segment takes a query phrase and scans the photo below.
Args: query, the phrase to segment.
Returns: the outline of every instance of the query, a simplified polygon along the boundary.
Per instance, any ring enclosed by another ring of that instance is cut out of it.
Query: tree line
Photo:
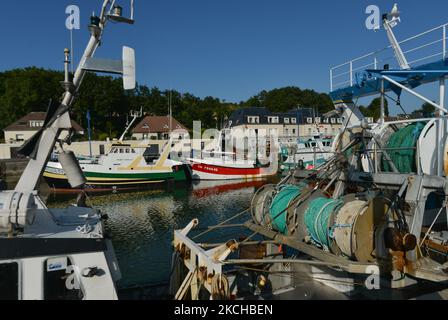
[[[141,106],[145,115],[157,115],[161,116],[169,114],[169,100],[171,99],[173,117],[190,129],[193,125],[193,121],[201,120],[203,128],[220,128],[231,113],[240,108],[247,107],[266,107],[274,112],[284,112],[292,109],[304,107],[313,107],[321,114],[334,109],[329,95],[311,90],[303,90],[297,87],[287,87],[267,91],[263,91],[247,100],[236,103],[227,102],[215,97],[200,98],[192,94],[160,89],[155,87],[151,88],[145,85],[138,85],[134,91],[125,91],[122,87],[122,79],[88,73],[85,78],[72,109],[72,118],[85,128],[87,128],[86,114],[89,109],[91,115],[93,136],[96,139],[114,138],[120,135],[126,124],[127,116],[131,110],[139,110]],[[0,72],[0,127],[4,128],[30,112],[35,111],[46,111],[50,100],[59,101],[63,92],[61,84],[63,73],[59,71],[49,70],[33,67]],[[375,99],[368,107],[361,107],[362,112],[367,116],[379,117],[379,100]],[[427,106],[423,106],[427,112]]]

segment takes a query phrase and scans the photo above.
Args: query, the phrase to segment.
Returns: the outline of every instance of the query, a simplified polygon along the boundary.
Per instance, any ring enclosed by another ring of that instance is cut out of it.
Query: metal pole
[[[448,112],[445,108],[441,108],[439,104],[435,103],[429,99],[428,99],[414,91],[396,81],[392,79],[387,76],[383,76],[383,80],[384,79],[393,84],[406,91],[420,99],[432,105],[436,108],[446,113]]]
[[[443,59],[446,59],[447,57],[447,42],[446,44],[447,36],[447,25],[444,25],[443,28],[443,42],[442,40],[443,44]]]
[[[37,189],[39,181],[54,147],[62,129],[70,129],[70,116],[68,110],[53,123],[52,127],[46,130],[43,137],[39,142],[38,149],[39,151],[35,159],[30,159],[30,160],[21,177],[15,189],[16,191],[24,193],[28,192],[32,192]],[[61,105],[70,107],[74,100],[75,94],[78,90],[86,72],[82,67],[85,61],[89,58],[93,56],[101,41],[101,39],[106,22],[105,11],[110,0],[105,0],[103,4],[100,24],[98,33],[92,33],[90,39],[78,66],[73,78],[73,82],[74,92],[66,91],[64,94]]]
[[[437,138],[438,160],[437,159],[438,167],[438,175],[441,176],[443,175],[444,167],[444,160],[443,158],[445,145],[444,140],[446,136],[445,131],[446,130],[445,125],[445,121],[444,117],[445,113],[442,111],[440,111],[440,115],[437,121],[438,123],[437,128],[438,128],[437,133]],[[439,85],[439,98],[440,108],[444,110],[445,104],[445,77],[441,77]]]
[[[340,263],[333,262],[315,261],[311,260],[289,259],[237,259],[239,260],[233,259],[235,260],[227,260],[222,262],[223,264],[228,265],[236,265],[259,264],[301,264],[308,265],[323,266],[336,267],[340,267]],[[376,264],[371,264],[374,265]]]
[[[90,110],[88,110],[87,113],[88,130],[89,148],[90,154],[90,158],[92,158],[93,157],[92,148],[91,128],[91,117]]]
[[[440,80],[440,87],[439,85],[440,91],[439,90],[440,95],[440,99],[439,100],[441,112],[440,110],[440,116],[442,116],[446,113],[443,111],[445,108],[445,77],[442,77]]]
[[[385,88],[384,77],[381,81],[381,102],[380,119],[380,123],[383,124],[384,124],[385,120]]]
[[[350,86],[353,86],[353,63],[354,62],[350,61]]]
[[[330,69],[330,92],[334,91],[333,90],[333,69]]]

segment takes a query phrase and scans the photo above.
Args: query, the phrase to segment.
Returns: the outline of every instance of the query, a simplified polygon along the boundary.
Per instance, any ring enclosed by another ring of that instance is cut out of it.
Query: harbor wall
[[[20,159],[8,160],[2,159],[0,162],[0,181],[1,179],[0,189],[7,190],[14,189],[20,178],[29,161],[28,159],[18,160]]]

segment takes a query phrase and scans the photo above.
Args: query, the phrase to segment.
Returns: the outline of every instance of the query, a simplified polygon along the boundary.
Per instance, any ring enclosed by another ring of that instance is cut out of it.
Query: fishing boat
[[[81,201],[77,204],[61,209],[49,209],[38,194],[39,184],[47,163],[62,130],[71,130],[70,109],[87,71],[113,72],[123,75],[125,89],[132,90],[135,86],[135,56],[132,48],[124,48],[123,61],[113,62],[121,67],[110,70],[93,58],[101,42],[105,27],[110,22],[133,23],[133,4],[131,4],[131,18],[123,17],[121,8],[114,5],[108,0],[104,0],[100,16],[92,16],[90,27],[90,39],[72,80],[69,71],[70,51],[65,49],[65,79],[63,86],[65,90],[60,103],[51,103],[43,126],[40,131],[23,145],[19,152],[30,160],[14,190],[0,192],[0,299],[8,300],[117,300],[116,282],[121,278],[120,271],[111,241],[103,225],[108,216],[96,209],[87,207]],[[76,187],[78,182],[82,182],[82,173],[73,166],[69,166],[70,180]],[[70,159],[72,165],[77,161],[73,156],[64,160]]]
[[[312,170],[324,163],[330,158],[333,153],[332,150],[333,138],[329,137],[323,137],[319,134],[309,138],[299,138],[294,146],[286,146],[282,147],[282,159],[280,168],[282,173],[286,173],[298,167],[308,170]]]
[[[245,146],[239,146],[232,142],[238,138],[220,131],[218,137],[208,146],[207,150],[203,150],[198,153],[192,152],[193,157],[188,157],[184,161],[190,165],[192,170],[192,180],[243,180],[248,181],[257,180],[273,176],[278,173],[278,144],[274,136],[268,137],[263,141],[257,137],[250,138],[244,137],[238,140],[246,140]],[[232,152],[226,152],[226,147],[232,150]]]
[[[401,22],[397,4],[391,12],[383,15],[382,24],[390,42],[389,46],[330,69],[331,95],[336,111],[344,118],[344,127],[334,141],[332,148],[335,154],[311,172],[297,168],[278,184],[267,185],[257,191],[247,212],[246,237],[241,237],[241,229],[235,230],[235,236],[219,243],[206,243],[201,237],[206,236],[213,241],[213,233],[218,229],[231,227],[230,223],[236,218],[241,219],[243,212],[215,226],[209,226],[208,232],[197,235],[196,228],[201,222],[195,219],[183,229],[174,231],[173,273],[171,279],[171,293],[174,299],[211,299],[216,300],[239,299],[304,299],[300,286],[304,281],[318,282],[336,290],[347,298],[355,296],[359,299],[443,299],[448,291],[448,228],[441,218],[447,212],[448,140],[448,112],[445,101],[445,80],[448,75],[447,23],[398,42],[393,29]],[[406,119],[402,121],[388,121],[385,117],[385,98],[394,96],[398,106],[403,93],[408,93],[434,106],[440,113],[429,119]],[[379,123],[368,124],[356,103],[360,97],[378,96],[382,99]],[[416,91],[419,86],[437,83],[440,94],[439,101],[435,102]]]
[[[105,155],[93,160],[80,161],[81,168],[86,178],[86,184],[82,187],[90,191],[102,192],[106,191],[131,190],[151,187],[152,185],[168,182],[184,182],[191,179],[191,173],[188,165],[170,159],[171,145],[170,140],[163,146],[161,154],[159,151],[159,145],[146,143],[136,144],[131,144],[119,143],[113,144],[109,152]],[[59,192],[75,192],[79,190],[71,188],[67,177],[60,162],[49,162],[44,173],[44,178],[49,186]]]

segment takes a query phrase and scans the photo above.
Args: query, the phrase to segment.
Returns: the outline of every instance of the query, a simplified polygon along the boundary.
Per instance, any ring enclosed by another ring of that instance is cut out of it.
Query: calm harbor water
[[[183,228],[193,219],[198,218],[200,222],[199,230],[208,226],[215,225],[250,207],[251,199],[255,191],[268,181],[261,181],[246,183],[230,181],[226,182],[201,182],[192,186],[180,185],[169,187],[162,187],[158,190],[100,195],[93,195],[89,197],[88,204],[99,209],[110,217],[106,224],[108,231],[112,233],[113,242],[123,277],[119,284],[120,288],[164,283],[168,281],[171,267],[170,265],[173,249],[171,244],[174,230]],[[201,240],[215,242],[223,241],[248,234],[242,229],[223,229],[213,232],[213,237],[205,236]],[[47,202],[49,207],[63,207],[75,202],[75,198],[71,196],[51,194]],[[249,213],[230,223],[239,223],[247,221],[250,217]]]

